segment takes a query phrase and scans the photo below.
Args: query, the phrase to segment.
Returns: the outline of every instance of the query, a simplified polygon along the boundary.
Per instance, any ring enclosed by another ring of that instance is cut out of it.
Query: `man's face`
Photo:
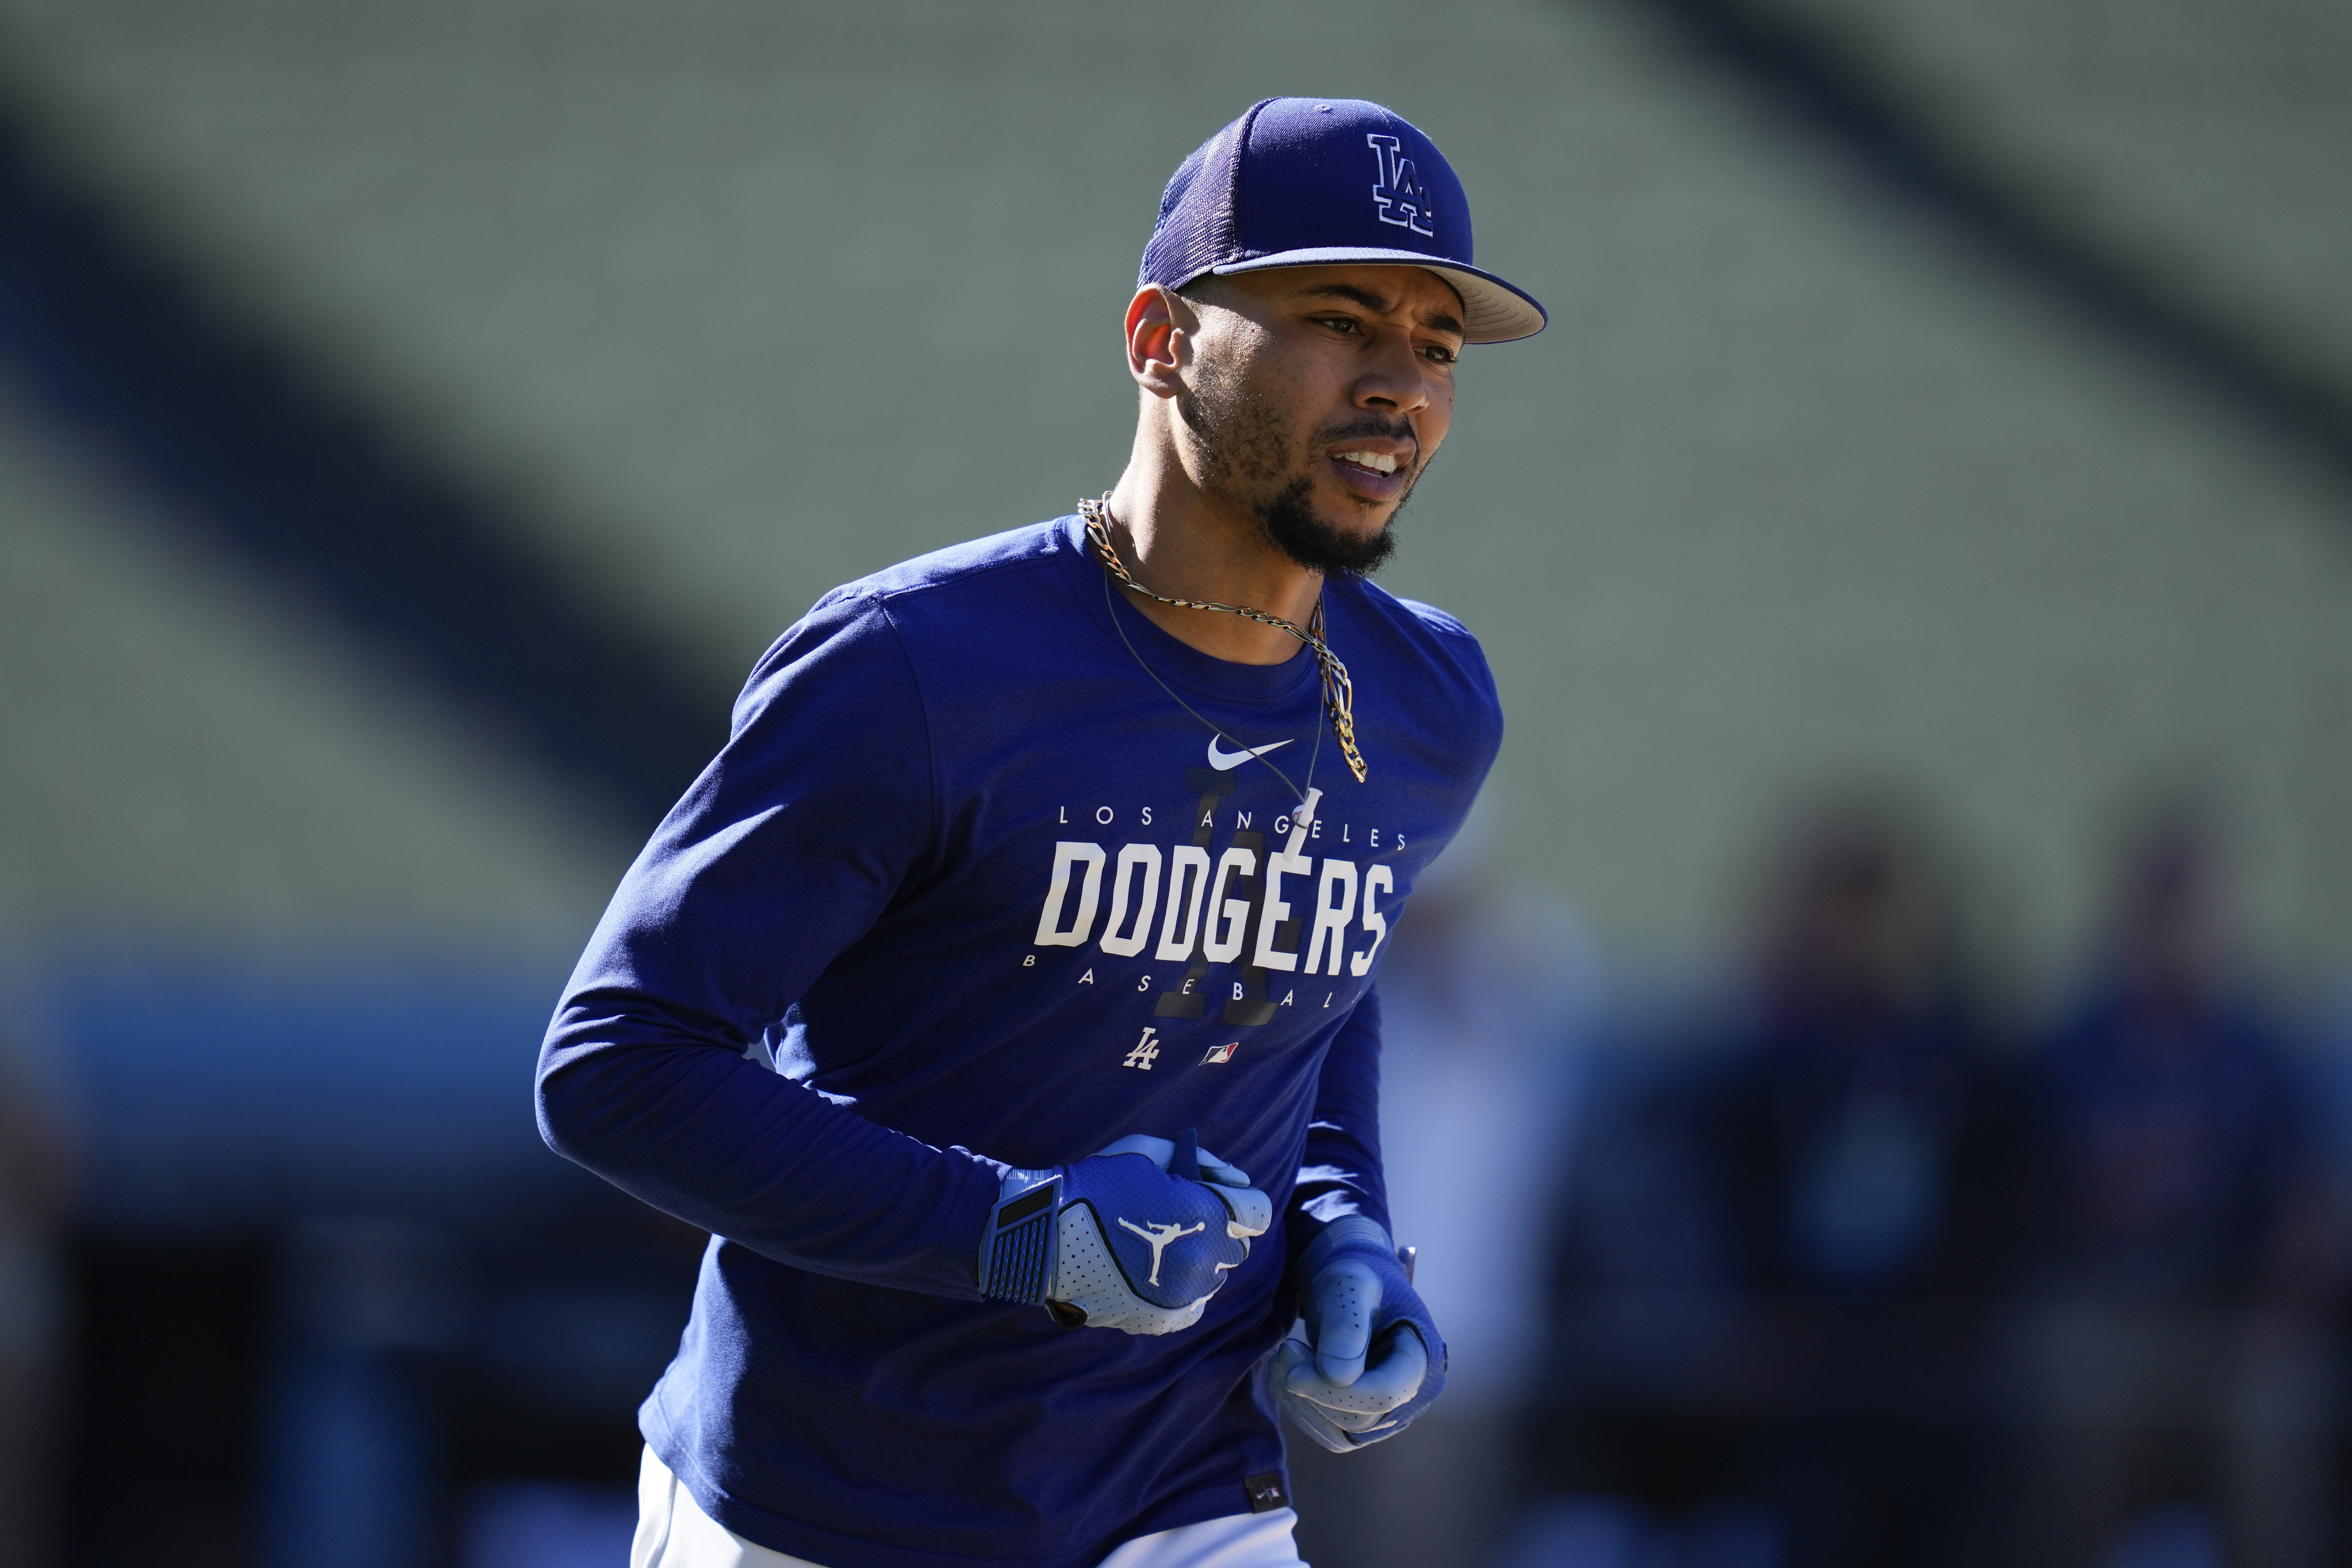
[[[1270,542],[1297,563],[1322,572],[1365,575],[1377,569],[1394,549],[1390,526],[1447,433],[1453,405],[1454,364],[1462,347],[1462,303],[1452,287],[1426,269],[1404,266],[1339,266],[1277,269],[1205,279],[1184,292],[1200,319],[1195,358],[1176,405],[1195,442],[1188,467],[1204,493],[1256,517]]]

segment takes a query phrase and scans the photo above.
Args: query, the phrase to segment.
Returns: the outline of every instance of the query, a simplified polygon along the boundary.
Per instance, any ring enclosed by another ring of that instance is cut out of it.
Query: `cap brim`
[[[1507,342],[1532,336],[1547,325],[1549,314],[1531,296],[1486,271],[1408,250],[1358,247],[1329,247],[1290,250],[1214,267],[1206,270],[1222,275],[1297,267],[1343,265],[1401,265],[1419,267],[1445,279],[1462,297],[1465,311],[1464,341],[1475,343]]]

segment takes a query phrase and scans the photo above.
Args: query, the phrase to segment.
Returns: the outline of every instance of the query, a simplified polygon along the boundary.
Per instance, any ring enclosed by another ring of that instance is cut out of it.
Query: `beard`
[[[1178,411],[1200,445],[1204,491],[1254,517],[1264,538],[1295,564],[1328,575],[1370,578],[1395,552],[1394,525],[1421,475],[1413,473],[1381,528],[1369,534],[1355,533],[1328,520],[1316,510],[1310,461],[1289,437],[1283,408],[1228,365],[1202,363],[1196,385],[1178,395]],[[1350,437],[1371,437],[1413,440],[1418,458],[1418,439],[1409,422],[1367,415],[1318,430],[1305,451],[1322,450]]]
[[[1395,513],[1377,531],[1368,535],[1351,534],[1325,521],[1311,506],[1311,482],[1303,475],[1255,509],[1262,533],[1283,553],[1298,565],[1330,575],[1369,578],[1391,558],[1397,543],[1393,530]],[[1405,497],[1400,497],[1397,510],[1401,512]]]

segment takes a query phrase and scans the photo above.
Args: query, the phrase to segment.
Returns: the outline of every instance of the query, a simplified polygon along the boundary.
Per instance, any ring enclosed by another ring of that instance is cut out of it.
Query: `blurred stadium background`
[[[637,1399],[682,1322],[699,1238],[604,1193],[537,1144],[526,1082],[546,1010],[620,868],[719,736],[740,672],[822,590],[908,553],[1060,513],[1116,479],[1131,422],[1116,330],[1161,181],[1186,150],[1258,96],[1318,91],[1387,101],[1444,145],[1476,204],[1479,252],[1552,307],[1545,335],[1469,356],[1456,434],[1409,513],[1391,586],[1456,611],[1486,641],[1513,728],[1476,827],[1398,940],[1392,1185],[1458,1357],[1456,1391],[1409,1440],[1296,1478],[1318,1566],[2332,1563],[2350,1547],[2339,1383],[2352,853],[2352,11],[2317,0],[1466,0],[1454,6],[421,0],[0,0],[0,1563],[529,1568],[622,1561]],[[1774,1066],[1774,987],[1836,972],[1897,1023],[1872,1036],[1893,1077],[1810,1121]],[[2055,1023],[2102,975],[2185,973],[2237,1011],[2120,1090]],[[2094,1189],[2142,1216],[2135,1275],[2051,1215]],[[2102,1110],[2130,1100],[2140,1130],[2102,1167]],[[1431,1197],[1441,1179],[1494,1195],[1461,1224]],[[1995,1240],[1957,1263],[1964,1210]],[[1902,1063],[1960,1063],[1916,1092]]]

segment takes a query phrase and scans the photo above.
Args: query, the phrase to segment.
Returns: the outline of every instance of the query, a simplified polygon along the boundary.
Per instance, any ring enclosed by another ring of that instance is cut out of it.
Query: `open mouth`
[[[1370,447],[1347,448],[1330,454],[1328,460],[1334,473],[1349,489],[1367,501],[1392,500],[1402,493],[1410,470],[1412,450],[1384,450]]]

